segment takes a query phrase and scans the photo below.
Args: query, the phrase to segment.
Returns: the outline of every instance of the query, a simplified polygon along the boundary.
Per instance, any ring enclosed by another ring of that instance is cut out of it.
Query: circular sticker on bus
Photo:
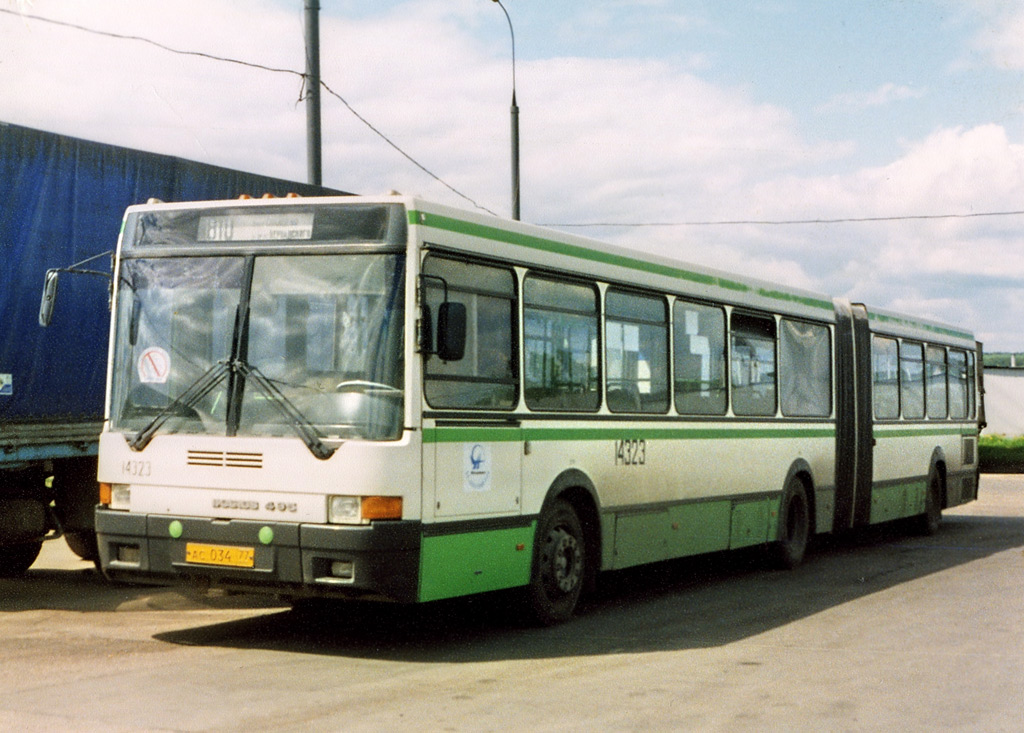
[[[159,347],[149,347],[143,351],[138,360],[137,366],[140,382],[145,383],[154,383],[161,384],[166,383],[170,369],[170,358],[167,351]]]
[[[464,458],[464,490],[468,492],[491,491],[491,467],[492,463],[490,446],[478,444],[464,444],[463,448]]]

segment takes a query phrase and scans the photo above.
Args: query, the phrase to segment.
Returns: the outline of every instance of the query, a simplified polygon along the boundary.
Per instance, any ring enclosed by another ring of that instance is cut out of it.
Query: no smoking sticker
[[[170,358],[167,351],[159,347],[149,347],[143,351],[138,360],[137,366],[140,382],[145,383],[156,383],[161,384],[166,383],[170,369]]]

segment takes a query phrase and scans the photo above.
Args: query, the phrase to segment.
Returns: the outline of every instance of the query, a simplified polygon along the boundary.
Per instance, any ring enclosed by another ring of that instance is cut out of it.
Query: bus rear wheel
[[[930,536],[936,534],[941,524],[942,500],[941,496],[942,488],[942,481],[937,468],[933,466],[929,473],[928,484],[925,499],[925,512],[916,517],[916,529],[921,535]]]
[[[527,589],[527,596],[533,618],[542,625],[550,625],[565,621],[572,616],[580,597],[586,575],[586,557],[585,540],[581,523],[572,505],[563,500],[556,500],[541,516],[535,541],[533,566],[530,583]]]
[[[774,563],[779,567],[785,569],[795,568],[803,561],[810,535],[810,512],[806,489],[802,480],[794,476],[786,487],[780,508],[778,539],[772,549]]]

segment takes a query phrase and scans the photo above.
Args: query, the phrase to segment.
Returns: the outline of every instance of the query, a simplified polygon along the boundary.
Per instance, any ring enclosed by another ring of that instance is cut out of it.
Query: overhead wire
[[[277,67],[209,53],[175,48],[142,36],[118,33],[92,28],[78,24],[30,14],[13,10],[0,8],[1,13],[72,29],[100,36],[121,40],[141,42],[177,55],[198,57],[209,60],[232,64],[267,72],[287,74],[299,77],[304,85],[308,82],[306,73],[293,69]],[[358,112],[344,97],[330,87],[321,78],[320,86],[329,94],[341,102],[358,120],[411,163],[434,180],[474,206],[493,215],[499,216],[494,212],[460,191],[423,165]]]
[[[698,227],[756,225],[761,226],[818,225],[926,220],[967,219],[989,217],[1007,217],[1024,215],[1024,210],[913,215],[798,219],[783,219],[777,220],[753,219],[649,222],[586,222],[564,223],[546,223],[542,226],[566,228],[578,227],[589,228]]]
[[[1024,215],[1024,210],[939,214],[795,219],[747,219],[646,222],[611,221],[545,223],[544,226],[563,228],[644,228],[667,227],[765,226],[820,225],[928,220],[966,219],[988,217],[1004,217]],[[304,86],[308,81],[306,73],[294,69],[277,67],[209,53],[175,48],[142,36],[105,31],[73,23],[8,9],[0,8],[0,13],[120,40],[133,41],[147,44],[176,55],[192,56],[214,61],[232,64],[267,72],[299,76]],[[330,95],[342,103],[354,117],[417,168],[434,180],[475,207],[496,216],[495,212],[458,190],[418,161],[362,115],[342,96],[321,79],[320,86]]]

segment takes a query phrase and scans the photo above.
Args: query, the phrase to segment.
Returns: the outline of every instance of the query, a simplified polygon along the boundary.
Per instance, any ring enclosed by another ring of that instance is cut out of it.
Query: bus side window
[[[949,394],[950,418],[963,419],[969,417],[968,378],[967,353],[957,350],[949,350]]]
[[[598,309],[597,290],[592,286],[531,275],[524,282],[524,341],[525,394],[527,405],[532,409],[575,410],[597,411],[601,400],[598,363]]]
[[[977,412],[976,378],[975,367],[975,352],[966,352],[967,359],[966,372],[968,398],[967,417],[972,418],[976,416]]]
[[[831,342],[829,329],[824,325],[781,319],[779,367],[782,414],[787,416],[810,417],[828,417],[832,410],[831,359]]]
[[[900,349],[900,385],[903,417],[909,419],[920,419],[925,417],[923,344],[904,341]]]
[[[944,347],[934,346],[926,346],[926,390],[927,412],[929,418],[946,418],[948,414],[947,391],[947,374],[946,353]]]
[[[464,356],[461,360],[446,362],[436,357],[425,359],[424,393],[429,404],[436,408],[512,409],[518,401],[518,388],[515,333],[516,293],[514,274],[512,270],[429,255],[423,265],[426,304],[436,324],[439,307],[445,298],[442,280],[447,284],[449,302],[464,304],[466,311],[466,339]]]
[[[606,296],[606,378],[608,408],[613,412],[665,413],[669,403],[668,384],[668,329],[666,304],[663,298],[632,294],[609,290]]]
[[[873,336],[872,343],[872,386],[874,410],[874,418],[879,419],[897,419],[899,415],[899,351],[898,344],[895,339]]]
[[[731,373],[733,410],[736,415],[747,416],[774,416],[776,412],[775,322],[773,318],[733,312],[731,320],[732,368]]]
[[[677,300],[673,309],[674,331],[674,369],[676,410],[681,414],[710,415],[724,415],[727,407],[727,395],[725,373],[725,315],[721,308]]]

